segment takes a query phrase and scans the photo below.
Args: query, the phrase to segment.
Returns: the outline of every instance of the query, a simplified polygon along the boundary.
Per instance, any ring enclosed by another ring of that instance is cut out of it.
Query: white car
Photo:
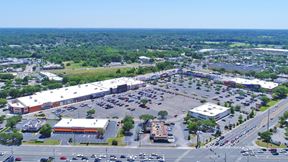
[[[168,136],[168,142],[170,143],[174,143],[175,141],[175,140],[174,136]]]

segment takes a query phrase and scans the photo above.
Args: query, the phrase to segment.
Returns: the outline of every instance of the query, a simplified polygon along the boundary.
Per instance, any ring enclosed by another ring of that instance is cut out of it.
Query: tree
[[[189,129],[189,133],[190,132],[196,133],[198,131],[199,127],[200,126],[196,123],[198,122],[194,122],[190,121],[188,124],[187,128]]]
[[[243,122],[243,116],[241,115],[240,114],[238,120],[239,124],[242,124]]]
[[[241,109],[242,108],[238,105],[235,106],[235,111],[240,111]]]
[[[159,115],[161,119],[165,119],[168,114],[169,113],[165,110],[162,110],[158,112],[158,117]]]
[[[12,98],[15,98],[20,96],[20,90],[18,89],[10,89],[9,94]]]
[[[118,144],[118,141],[114,139],[113,139],[111,144],[115,146],[119,145]]]
[[[285,136],[286,140],[288,137],[288,127],[285,128],[285,134],[284,132]]]
[[[286,86],[279,86],[273,89],[273,98],[276,99],[282,99],[287,97],[288,89]]]
[[[14,116],[7,119],[6,127],[14,128],[18,122],[20,122],[22,118],[21,116]]]
[[[122,128],[124,132],[125,134],[125,132],[129,132],[133,127],[134,129],[134,122],[133,117],[129,116],[127,116],[121,121],[123,125]]]
[[[2,122],[4,121],[6,116],[5,115],[1,115],[0,118],[0,123],[4,123]]]
[[[48,124],[44,124],[41,128],[39,133],[44,137],[50,137],[52,132],[52,127]]]
[[[271,140],[272,132],[268,131],[264,131],[266,132],[261,132],[263,133],[259,132],[258,134],[259,136],[263,141],[268,143],[272,141]]]
[[[121,73],[121,69],[117,69],[116,72],[116,74],[120,74]]]
[[[124,122],[122,127],[124,132],[129,132],[134,126],[134,124],[132,122],[128,121],[126,122]]]
[[[152,115],[148,114],[144,114],[140,116],[140,119],[144,121],[146,121],[156,118]]]
[[[87,111],[87,116],[91,116],[96,113],[96,110],[95,109],[91,109]]]
[[[7,103],[7,100],[2,98],[0,98],[0,107],[4,107]]]
[[[235,112],[234,107],[231,107],[230,110],[231,114],[235,114]]]
[[[268,105],[266,104],[270,101],[270,97],[269,99],[266,95],[261,97],[262,105],[264,106]]]
[[[148,102],[148,100],[146,99],[141,99],[140,102],[142,107],[146,107],[146,105]]]
[[[249,113],[248,117],[249,115],[249,118],[254,118],[255,114],[254,110],[253,110]]]

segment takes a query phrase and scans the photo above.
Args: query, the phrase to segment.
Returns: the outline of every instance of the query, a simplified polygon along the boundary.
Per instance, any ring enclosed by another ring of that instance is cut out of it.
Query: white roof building
[[[63,79],[63,78],[58,76],[55,74],[49,72],[45,72],[43,71],[41,72],[40,73],[40,74],[46,77],[50,80],[58,81],[62,81]]]
[[[261,88],[269,89],[273,89],[277,87],[280,84],[276,83],[267,81],[256,79],[251,79],[253,80],[249,79],[239,78],[226,77],[222,79],[225,81],[225,80],[228,81],[232,81],[238,84],[247,85],[257,85],[261,86]]]
[[[206,120],[209,119],[213,119],[217,120],[226,116],[230,113],[230,109],[229,108],[214,104],[215,103],[206,103],[202,105],[194,108],[189,111],[189,114],[193,117]]]
[[[106,129],[107,125],[108,125],[109,121],[108,119],[77,119],[67,118],[63,118],[53,127],[56,128],[85,128],[90,129],[88,128],[102,129]]]
[[[113,79],[97,82],[67,87],[65,87],[57,89],[38,92],[32,95],[18,98],[13,100],[11,100],[8,102],[11,107],[17,107],[17,108],[40,106],[44,104],[50,104],[56,102],[65,101],[78,98],[90,96],[90,95],[95,96],[101,96],[106,95],[112,93],[110,92],[111,88],[112,90],[117,88],[122,85],[126,85],[128,86],[128,90],[134,89],[140,87],[145,84],[142,81],[131,78],[130,78],[122,77],[124,78],[119,78]]]

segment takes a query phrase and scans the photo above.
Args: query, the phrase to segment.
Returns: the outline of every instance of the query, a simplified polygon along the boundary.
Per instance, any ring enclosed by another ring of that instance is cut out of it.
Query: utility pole
[[[13,145],[11,148],[11,155],[14,156],[14,154]]]
[[[107,146],[105,152],[106,150],[106,159],[109,159],[108,158],[108,153]],[[106,160],[106,161],[107,161],[108,160]]]
[[[226,151],[225,153],[224,162],[228,162],[227,161]]]
[[[79,107],[77,111],[78,115],[78,118],[80,118]]]
[[[200,143],[200,132],[198,131],[196,132],[197,136],[197,143],[196,148],[199,148],[201,144]]]
[[[56,158],[55,153],[55,148],[53,148],[53,158],[55,159]]]
[[[269,131],[269,127],[270,117],[270,109],[268,109],[268,113],[267,126],[267,131]]]

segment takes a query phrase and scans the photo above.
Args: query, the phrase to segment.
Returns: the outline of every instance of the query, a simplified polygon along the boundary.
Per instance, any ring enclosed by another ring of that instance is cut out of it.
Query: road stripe
[[[190,153],[191,150],[188,150],[185,152],[174,161],[176,162],[180,162],[180,160],[181,160],[189,153]]]

